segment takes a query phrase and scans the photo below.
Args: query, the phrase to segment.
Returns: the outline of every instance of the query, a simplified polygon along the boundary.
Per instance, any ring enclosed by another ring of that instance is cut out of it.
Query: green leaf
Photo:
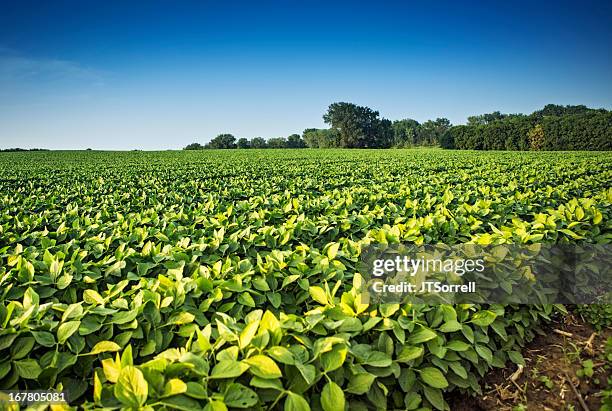
[[[400,388],[405,392],[411,392],[412,388],[416,382],[416,373],[412,370],[407,368],[403,368],[400,374],[398,381]]]
[[[254,391],[247,387],[241,384],[237,383],[232,383],[228,388],[224,395],[224,402],[227,406],[235,408],[250,408],[254,406],[259,401],[259,397]]]
[[[164,384],[163,397],[167,397],[180,394],[187,392],[187,384],[181,380],[177,378],[172,378]]]
[[[270,311],[266,311],[263,315],[260,324],[260,332],[265,331],[263,330],[268,330],[272,332],[280,331],[280,323],[274,314]]]
[[[275,346],[268,349],[267,352],[272,358],[281,363],[286,364],[293,365],[295,362],[293,355],[287,348],[280,346]]]
[[[425,327],[421,327],[418,331],[410,334],[406,341],[407,344],[415,345],[424,342],[431,340],[437,337],[437,333],[430,329]]]
[[[513,350],[508,352],[508,356],[510,360],[514,363],[518,365],[525,365],[525,361],[521,353]]]
[[[306,365],[303,364],[299,362],[296,362],[295,365],[298,370],[308,385],[312,384],[314,382],[316,375],[316,370],[314,366],[310,364]]]
[[[585,238],[568,229],[558,229],[558,231],[567,235],[576,240]]]
[[[254,300],[251,295],[247,292],[242,292],[238,297],[238,302],[244,306],[251,307],[253,308],[257,306],[256,305]]]
[[[167,409],[183,411],[192,411],[197,409],[201,409],[201,403],[191,398],[185,394],[176,395],[160,399],[159,402],[160,404],[165,406],[164,409]],[[154,409],[151,407],[144,407],[144,410],[148,411]],[[223,411],[227,411],[226,407]]]
[[[14,361],[13,365],[17,373],[21,378],[28,379],[37,379],[40,374],[41,374],[42,370],[40,366],[36,360],[32,359],[24,359],[26,360]]]
[[[100,402],[102,393],[102,383],[98,375],[98,372],[94,370],[94,375],[93,394],[93,398],[94,402]]]
[[[460,377],[464,379],[468,378],[467,370],[458,362],[454,362],[454,361],[448,363],[449,367]]]
[[[437,388],[444,388],[448,387],[448,382],[440,370],[436,368],[432,367],[426,367],[420,370],[420,378],[427,384],[432,387]]]
[[[287,397],[284,404],[284,411],[310,411],[310,407],[307,401],[301,395],[291,392],[287,392]]]
[[[383,352],[377,351],[373,351],[369,353],[367,358],[364,364],[369,365],[375,367],[387,367],[391,365],[392,361],[391,357],[387,354]]]
[[[220,337],[224,339],[229,342],[231,342],[239,339],[239,336],[238,336],[226,325],[218,319],[216,321],[217,327]]]
[[[446,333],[458,331],[462,329],[462,325],[458,322],[455,320],[445,322],[440,328],[440,331]]]
[[[324,387],[321,393],[321,405],[324,411],[344,411],[345,407],[345,398],[344,393],[340,387],[335,383],[333,381],[329,381]]]
[[[120,402],[127,406],[137,408],[143,405],[146,401],[148,393],[148,385],[141,371],[136,367],[128,365],[121,369],[117,382],[114,386],[114,395]]]
[[[458,351],[466,351],[470,349],[470,345],[467,343],[462,341],[456,340],[451,340],[446,346],[449,350]]]
[[[440,389],[433,388],[425,386],[423,390],[426,398],[436,409],[441,410],[445,410],[448,408],[446,403],[444,400],[442,392]]]
[[[282,298],[280,294],[276,292],[272,292],[274,293],[268,293],[266,294],[268,299],[275,308],[279,308],[282,302]]]
[[[204,407],[204,411],[227,411],[227,407],[226,406],[223,402],[216,400],[212,400]]]
[[[121,366],[133,365],[133,359],[132,346],[128,345],[124,350],[122,354],[121,353],[121,358],[120,360]]]
[[[0,362],[0,380],[2,379],[11,371],[12,367],[11,363],[7,361],[3,362]]]
[[[365,372],[361,372],[363,373],[358,373],[349,377],[349,384],[346,390],[350,393],[360,395],[367,393],[370,389],[376,377],[375,375]]]
[[[182,325],[191,323],[195,319],[194,315],[188,312],[180,312],[172,315],[168,321],[168,324],[175,325]]]
[[[407,345],[402,347],[397,359],[398,362],[408,362],[415,359],[420,357],[423,354],[424,350],[422,346],[409,346]]]
[[[36,292],[35,290],[30,287],[25,291],[23,299],[23,305],[25,309],[27,309],[34,306],[38,306],[40,297],[39,296]]]
[[[398,311],[400,307],[399,304],[380,304],[378,309],[382,317],[386,318],[391,317],[394,313]]]
[[[83,309],[81,304],[72,304],[67,307],[67,308],[64,313],[61,320],[62,322],[66,322],[68,320],[73,318],[77,318],[81,317],[83,313]]]
[[[64,323],[59,326],[57,332],[57,337],[59,344],[65,343],[68,338],[77,331],[81,323],[80,321],[70,321],[65,323]]]
[[[249,384],[254,387],[261,388],[274,389],[282,392],[283,387],[280,379],[265,379],[255,376],[254,375]]]
[[[101,361],[102,368],[106,379],[112,382],[116,382],[119,376],[121,369],[121,365],[115,361],[111,358],[108,358]]]
[[[317,302],[323,305],[328,305],[328,302],[327,297],[325,292],[321,287],[315,286],[310,286],[309,289],[310,296]]]
[[[404,404],[407,410],[414,410],[418,408],[422,401],[422,399],[421,395],[415,392],[411,392],[407,394],[406,395],[404,399]]]
[[[187,382],[187,390],[185,393],[185,395],[198,399],[206,399],[208,398],[208,394],[205,388],[201,384],[194,382]]]
[[[483,327],[487,326],[494,322],[497,316],[494,312],[488,310],[484,310],[476,313],[472,316],[471,322],[476,325]]]
[[[335,259],[336,256],[338,252],[340,244],[335,242],[333,243],[332,243],[328,246],[327,253],[328,259],[331,260]]]
[[[259,326],[259,321],[256,321],[246,324],[244,328],[240,334],[239,341],[239,347],[242,349],[248,346],[256,334],[257,330]]]
[[[249,367],[249,365],[243,361],[239,362],[234,360],[224,360],[218,362],[213,369],[210,376],[211,379],[232,378],[238,377],[246,371]]]
[[[83,298],[84,302],[88,304],[99,305],[104,305],[105,301],[101,295],[95,290],[91,289],[88,289],[83,292]],[[99,308],[102,310],[105,308],[101,307]]]
[[[11,347],[10,352],[11,357],[14,361],[25,357],[32,349],[35,343],[35,339],[32,337],[21,337],[15,341]]]
[[[487,347],[483,345],[477,344],[476,346],[475,344],[475,349],[479,356],[486,360],[486,361],[490,366],[493,361],[493,355],[491,350]]]
[[[282,375],[281,371],[276,363],[270,358],[264,355],[256,355],[243,361],[249,365],[249,371],[253,374],[261,378],[268,379],[272,379],[281,377]]]
[[[602,221],[603,217],[602,213],[598,210],[596,210],[594,211],[593,224],[597,225],[598,224]]]
[[[25,274],[23,276],[27,282],[32,281],[34,277],[35,271],[34,267],[32,263],[24,259],[22,262],[22,266],[20,272],[21,273]],[[21,276],[20,279],[22,279]]]
[[[49,332],[43,331],[33,331],[32,334],[37,343],[43,346],[47,347],[51,347],[55,345],[55,338],[53,334]]]
[[[300,275],[296,274],[292,275],[290,275],[284,278],[283,283],[282,281],[281,289],[285,288],[288,285],[300,278]]]
[[[121,348],[119,345],[114,342],[110,341],[100,341],[102,342],[98,342],[93,348],[92,351],[87,354],[88,355],[92,355],[101,353],[106,352],[115,352],[120,350]]]
[[[120,325],[132,322],[137,316],[138,312],[135,308],[134,310],[126,311],[121,311],[114,314],[111,320],[112,324]]]
[[[344,364],[348,350],[345,344],[335,344],[330,351],[321,354],[321,364],[324,370],[328,372],[335,370],[339,368]]]
[[[462,327],[462,333],[465,337],[470,343],[474,343],[475,341],[474,332],[470,325],[466,324],[465,323]]]
[[[498,319],[492,323],[491,326],[496,333],[505,341],[507,341],[508,337],[506,332],[504,323]]]

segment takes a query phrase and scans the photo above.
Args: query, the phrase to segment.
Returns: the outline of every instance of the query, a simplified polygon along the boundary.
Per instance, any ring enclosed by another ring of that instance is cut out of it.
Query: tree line
[[[453,125],[447,118],[439,118],[421,123],[409,118],[392,121],[380,116],[379,112],[367,107],[345,102],[330,104],[322,119],[330,128],[308,128],[301,134],[265,139],[261,137],[236,139],[232,134],[220,134],[204,145],[194,142],[183,149],[188,150],[213,149],[312,148],[376,148],[438,146],[449,149],[498,150],[612,150],[612,112],[604,109],[591,109],[583,105],[565,106],[550,104],[530,115],[518,114],[503,114],[498,111],[469,117],[466,125]]]
[[[0,152],[18,152],[37,151],[50,151],[49,149],[39,148],[24,149],[24,148],[15,147],[15,148],[0,149]]]
[[[183,149],[186,150],[217,149],[243,149],[282,148],[304,148],[307,147],[299,134],[293,134],[287,137],[278,137],[266,139],[260,137],[256,137],[251,139],[241,138],[237,139],[231,134],[224,133],[226,134],[221,134],[214,138],[208,143],[204,145],[197,143],[190,144]]]
[[[351,103],[341,102],[331,104],[322,118],[330,127],[325,129],[309,128],[304,130],[302,134],[293,134],[287,137],[277,137],[266,139],[258,137],[249,140],[245,138],[236,139],[232,134],[220,134],[204,145],[197,143],[190,144],[183,149],[188,150],[213,149],[286,148],[377,148],[427,146],[438,146],[442,135],[452,125],[448,119],[440,118],[422,123],[412,119],[408,119],[393,121],[380,117],[380,113],[369,108]]]
[[[458,125],[450,128],[441,139],[440,144],[444,149],[498,150],[612,150],[612,112],[604,109],[592,109],[583,105],[565,106],[550,104],[541,109],[528,115],[520,114],[502,114],[498,112],[469,117],[467,125]]]

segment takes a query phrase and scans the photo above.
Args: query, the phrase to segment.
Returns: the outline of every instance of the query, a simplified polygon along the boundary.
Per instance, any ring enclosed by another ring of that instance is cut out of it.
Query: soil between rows
[[[483,394],[479,396],[470,396],[460,393],[453,393],[448,399],[452,411],[515,411],[532,410],[536,411],[567,410],[586,411],[570,384],[573,384],[589,411],[599,410],[602,405],[601,391],[606,389],[611,367],[606,361],[604,355],[606,340],[612,336],[612,329],[595,330],[578,315],[571,313],[564,317],[556,319],[543,327],[541,335],[537,335],[522,351],[526,364],[519,376],[513,382],[511,377],[519,368],[515,365],[490,371],[483,380]],[[577,373],[583,366],[584,360],[592,360],[594,373],[592,377],[578,377]]]

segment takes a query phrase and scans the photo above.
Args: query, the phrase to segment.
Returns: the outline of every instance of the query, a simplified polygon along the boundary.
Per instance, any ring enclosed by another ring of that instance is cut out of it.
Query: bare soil
[[[447,399],[453,411],[521,411],[525,410],[544,411],[558,410],[593,411],[599,410],[602,404],[601,391],[606,388],[611,366],[605,361],[604,352],[607,338],[612,336],[612,330],[606,329],[596,332],[590,324],[584,322],[579,316],[571,313],[567,316],[556,320],[544,327],[542,335],[538,335],[522,352],[526,363],[525,367],[521,370],[515,364],[503,369],[495,369],[488,373],[483,380],[483,395],[473,397],[459,393],[454,393]],[[582,361],[591,359],[594,364],[592,377],[578,377],[576,373],[583,368]]]

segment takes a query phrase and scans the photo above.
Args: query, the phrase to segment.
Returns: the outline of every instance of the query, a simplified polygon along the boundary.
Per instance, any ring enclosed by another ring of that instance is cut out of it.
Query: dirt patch
[[[528,410],[545,411],[558,410],[595,411],[600,409],[602,402],[601,391],[606,389],[610,372],[610,363],[606,361],[604,353],[607,339],[612,336],[612,330],[608,329],[597,332],[588,324],[583,322],[578,316],[570,314],[545,326],[543,335],[539,335],[522,350],[526,365],[521,369],[513,364],[506,368],[493,370],[484,377],[483,395],[472,397],[457,393],[451,395],[448,401],[453,411],[504,411],[508,410],[519,411]],[[591,376],[589,368],[593,371]]]

